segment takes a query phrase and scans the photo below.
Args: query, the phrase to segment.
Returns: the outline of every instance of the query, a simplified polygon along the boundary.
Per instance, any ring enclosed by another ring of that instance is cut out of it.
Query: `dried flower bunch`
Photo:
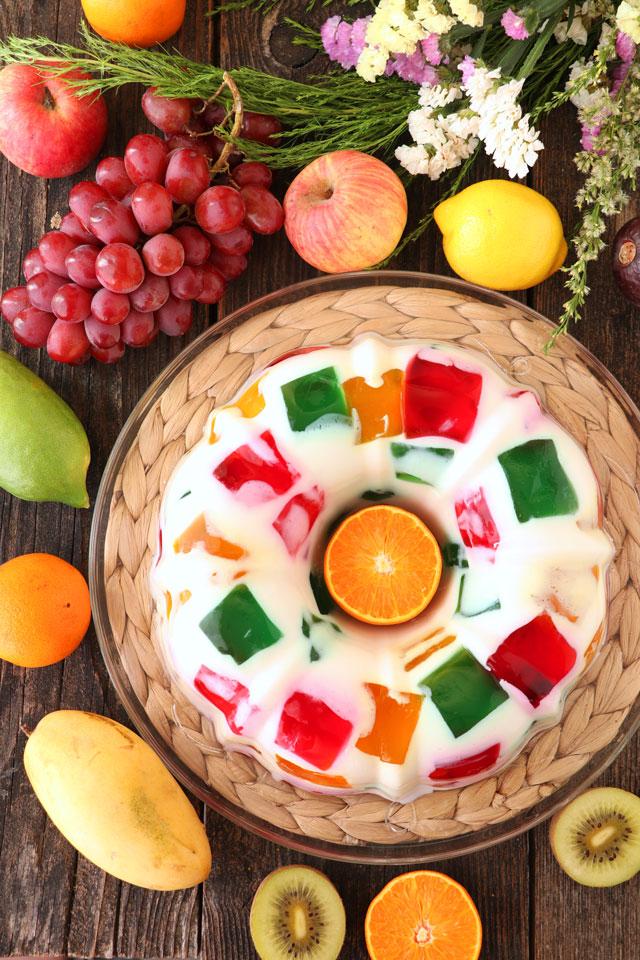
[[[277,146],[239,142],[251,158],[265,160],[274,167],[300,167],[330,150],[349,148],[395,157],[408,174],[447,179],[441,199],[456,192],[481,149],[512,178],[525,178],[544,146],[536,125],[542,115],[569,101],[575,105],[582,132],[581,148],[573,159],[586,178],[575,199],[580,215],[572,236],[574,259],[566,271],[567,300],[556,333],[564,332],[572,320],[578,319],[588,293],[587,266],[602,251],[607,218],[620,212],[635,184],[640,158],[640,69],[640,0],[528,0],[524,5],[491,0],[380,0],[373,13],[361,18],[329,17],[319,31],[297,23],[299,41],[322,50],[342,68],[307,85],[243,68],[230,72],[241,90],[246,108],[279,116],[285,128]],[[205,97],[220,83],[220,68],[192,62],[176,54],[116,47],[85,32],[85,49],[34,39],[10,38],[0,45],[0,59],[7,62],[48,61],[59,71],[61,59],[95,74],[84,90],[106,90],[130,82],[142,82],[168,97]],[[230,0],[222,9],[249,7],[265,12],[276,0]],[[401,246],[419,237],[433,219],[430,210]],[[347,0],[351,8],[370,0]]]

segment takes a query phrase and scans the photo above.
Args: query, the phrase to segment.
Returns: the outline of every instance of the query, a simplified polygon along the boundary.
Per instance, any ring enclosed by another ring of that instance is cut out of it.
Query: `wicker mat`
[[[637,488],[640,444],[633,413],[573,339],[561,338],[549,357],[541,351],[550,327],[513,303],[493,307],[450,290],[374,285],[324,293],[256,315],[217,339],[176,376],[147,415],[116,479],[104,549],[107,604],[115,643],[131,685],[155,728],[192,772],[230,802],[274,826],[307,837],[339,844],[377,843],[384,844],[453,837],[509,820],[558,789],[614,738],[640,690],[640,514]],[[228,401],[253,372],[281,354],[304,346],[346,342],[368,330],[394,338],[423,338],[455,342],[487,354],[514,379],[537,391],[548,409],[585,449],[602,488],[606,531],[615,542],[616,554],[609,576],[610,604],[608,635],[598,655],[567,698],[561,723],[536,734],[513,762],[499,774],[462,789],[440,790],[407,804],[393,803],[374,795],[324,796],[276,780],[253,758],[221,750],[211,725],[169,680],[153,643],[153,612],[146,577],[156,543],[159,504],[166,482],[178,460],[199,440],[212,407]]]

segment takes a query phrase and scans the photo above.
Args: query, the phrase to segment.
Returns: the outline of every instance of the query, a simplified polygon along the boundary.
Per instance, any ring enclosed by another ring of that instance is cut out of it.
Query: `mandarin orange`
[[[181,28],[185,16],[186,0],[82,0],[83,11],[91,27],[101,36],[116,43],[139,47],[149,47],[167,40]]]
[[[41,667],[57,662],[75,650],[87,632],[91,618],[89,591],[85,578],[77,569],[57,556],[41,553],[34,553],[16,557],[0,565],[0,658],[23,667]]]
[[[390,881],[370,904],[365,921],[365,939],[371,960],[477,960],[482,944],[482,928],[479,914],[468,892],[452,878],[434,871],[420,870],[401,875]]]
[[[418,517],[406,510],[387,504],[381,504],[363,509],[347,517],[331,537],[324,557],[324,574],[328,590],[343,610],[361,621],[380,625],[402,623],[414,617],[426,608],[437,590],[442,570],[442,557],[437,541],[431,532]]]

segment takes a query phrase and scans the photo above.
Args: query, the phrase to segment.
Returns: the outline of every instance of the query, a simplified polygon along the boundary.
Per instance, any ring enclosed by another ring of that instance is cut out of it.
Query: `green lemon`
[[[84,428],[68,405],[36,375],[11,356],[0,350],[0,487],[19,498],[32,501],[58,501],[74,507],[89,507],[89,500],[86,485],[86,474],[90,458],[89,444]]]

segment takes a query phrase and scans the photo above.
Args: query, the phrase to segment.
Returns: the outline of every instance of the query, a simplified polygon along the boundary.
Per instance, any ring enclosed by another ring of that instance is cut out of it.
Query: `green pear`
[[[90,459],[89,443],[83,426],[68,405],[36,375],[15,359],[0,350],[0,487],[17,497],[31,501],[58,501],[74,507],[89,507],[89,499],[86,487],[86,474]]]

